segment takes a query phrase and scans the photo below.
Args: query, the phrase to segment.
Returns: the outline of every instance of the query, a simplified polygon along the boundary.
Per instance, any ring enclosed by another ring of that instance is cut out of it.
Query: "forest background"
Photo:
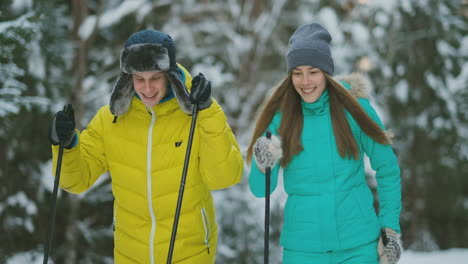
[[[177,60],[194,75],[203,72],[212,83],[214,97],[221,103],[244,154],[251,136],[256,111],[272,88],[286,73],[285,55],[289,37],[299,25],[317,21],[328,28],[333,38],[332,44],[336,74],[360,72],[367,77],[372,88],[372,100],[387,127],[392,129],[395,135],[393,147],[399,159],[402,175],[403,207],[401,222],[405,249],[413,251],[429,251],[468,247],[468,0],[462,0],[225,0],[166,0],[156,1],[134,0],[1,0],[0,5],[0,231],[0,264],[19,257],[31,260],[42,258],[53,185],[51,170],[51,150],[46,134],[53,114],[67,103],[74,104],[79,130],[84,128],[100,106],[106,104],[119,72],[119,54],[130,33],[146,28],[154,28],[170,34],[177,44]],[[80,196],[59,192],[51,258],[57,263],[113,263],[112,196],[109,176],[104,174],[93,188]],[[217,263],[263,263],[263,199],[254,198],[248,187],[248,169],[247,165],[242,182],[230,188],[214,192],[220,235]],[[271,219],[271,263],[281,263],[279,239],[285,195],[281,187],[272,196]],[[368,170],[368,183],[375,190],[373,171]]]

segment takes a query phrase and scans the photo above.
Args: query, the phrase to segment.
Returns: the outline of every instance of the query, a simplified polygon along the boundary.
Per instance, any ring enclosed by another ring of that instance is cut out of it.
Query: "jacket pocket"
[[[205,233],[204,240],[205,246],[206,244],[208,255],[210,252],[210,246],[209,242],[210,232],[210,225],[209,221],[208,216],[204,207],[202,207],[200,211],[201,211],[201,215],[204,228]]]

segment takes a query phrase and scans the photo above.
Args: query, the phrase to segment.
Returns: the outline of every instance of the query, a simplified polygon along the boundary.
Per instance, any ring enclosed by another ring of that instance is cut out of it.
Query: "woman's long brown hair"
[[[247,160],[249,164],[252,157],[252,149],[255,142],[266,130],[270,124],[276,112],[281,111],[282,115],[278,133],[282,140],[283,156],[280,163],[282,167],[286,167],[295,155],[299,154],[303,149],[301,141],[301,137],[303,126],[303,115],[300,95],[296,91],[292,83],[292,74],[290,73],[279,84],[270,98],[262,106],[247,153]],[[350,92],[337,81],[327,74],[323,73],[327,81],[327,86],[329,95],[332,124],[338,151],[341,157],[359,159],[359,149],[356,140],[353,135],[348,121],[345,114],[348,111],[366,135],[370,137],[375,141],[381,144],[391,144],[391,140],[388,136],[377,123],[373,121]]]

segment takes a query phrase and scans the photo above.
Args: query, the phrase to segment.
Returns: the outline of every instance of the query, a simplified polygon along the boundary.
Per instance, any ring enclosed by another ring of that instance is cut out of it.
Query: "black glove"
[[[199,110],[202,110],[207,108],[211,106],[212,102],[211,91],[211,82],[206,79],[202,73],[200,73],[192,79],[192,85],[191,92],[189,98],[190,102],[193,104],[198,104],[199,106]]]
[[[49,133],[48,135],[50,143],[54,145],[59,145],[61,142],[65,148],[71,148],[74,142],[75,134],[75,123],[74,110],[71,104],[67,104],[62,111],[58,111],[54,116],[49,128]]]

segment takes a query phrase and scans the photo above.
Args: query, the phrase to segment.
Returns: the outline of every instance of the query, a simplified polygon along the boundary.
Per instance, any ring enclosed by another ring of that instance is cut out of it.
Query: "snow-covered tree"
[[[0,222],[4,239],[0,243],[0,262],[5,262],[8,257],[22,252],[37,251],[43,242],[45,231],[41,228],[47,221],[47,205],[49,201],[49,192],[43,184],[42,166],[50,159],[50,150],[46,138],[49,120],[52,114],[51,109],[52,87],[63,80],[47,75],[54,69],[53,64],[58,68],[62,58],[54,55],[48,47],[52,48],[59,36],[51,34],[46,41],[47,34],[51,33],[52,28],[47,26],[48,17],[43,16],[40,12],[33,11],[32,4],[25,2],[15,2],[1,7],[0,36],[0,181]],[[53,52],[61,52],[56,48]]]
[[[100,106],[106,104],[119,72],[120,51],[129,35],[143,28],[153,28],[169,33],[177,43],[177,60],[194,75],[202,71],[212,83],[213,95],[221,104],[244,153],[250,140],[253,122],[259,106],[286,72],[285,58],[289,37],[299,25],[318,21],[328,28],[333,38],[332,45],[337,75],[358,71],[367,73],[374,90],[373,101],[387,126],[396,133],[394,147],[401,163],[404,207],[402,221],[404,246],[419,249],[466,247],[468,212],[468,167],[468,115],[467,14],[460,1],[444,0],[390,1],[352,0],[303,0],[297,1],[275,0],[202,0],[151,1],[147,0],[27,1],[13,0],[0,2],[0,224],[5,231],[0,246],[0,262],[21,257],[41,260],[49,212],[53,178],[50,166],[50,148],[47,138],[48,125],[54,113],[66,103],[74,103],[78,129],[84,128]],[[104,174],[94,188],[81,195],[59,194],[51,257],[57,263],[112,263],[113,248],[112,233],[112,196],[109,176]],[[217,263],[262,263],[264,200],[255,198],[248,189],[247,165],[242,182],[230,188],[214,192],[220,233]],[[285,195],[280,185],[272,197],[270,229],[270,263],[281,263],[280,233]]]
[[[391,126],[395,132],[396,138],[395,144],[402,169],[402,180],[404,208],[402,218],[403,238],[407,247],[422,250],[467,246],[468,226],[468,208],[466,203],[468,196],[468,153],[467,120],[468,76],[468,28],[466,8],[463,14],[462,1],[403,1],[391,1],[380,7],[375,14],[370,28],[373,50],[370,57],[374,64],[370,74],[374,82],[375,89],[391,120]]]

